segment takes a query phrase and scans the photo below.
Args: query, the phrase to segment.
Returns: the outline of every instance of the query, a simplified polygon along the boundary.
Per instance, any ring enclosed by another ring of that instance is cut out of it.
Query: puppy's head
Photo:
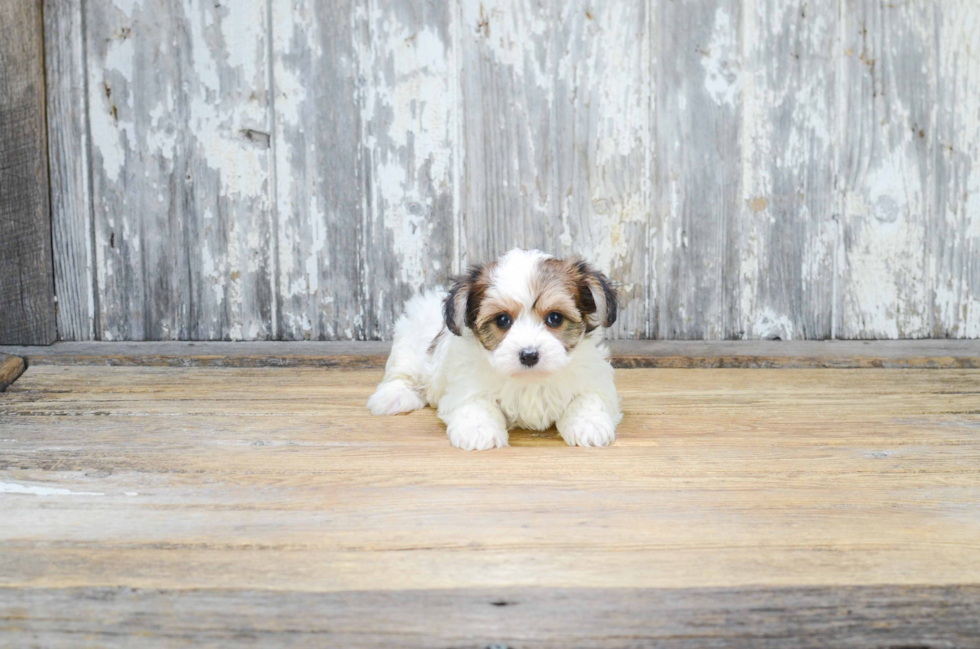
[[[444,315],[447,328],[455,335],[463,335],[464,329],[469,328],[481,345],[490,352],[491,364],[499,372],[513,376],[543,376],[556,372],[567,365],[583,337],[600,327],[612,326],[617,317],[617,296],[608,279],[584,261],[555,259],[539,251],[513,250],[495,262],[475,267],[456,280],[444,303]]]

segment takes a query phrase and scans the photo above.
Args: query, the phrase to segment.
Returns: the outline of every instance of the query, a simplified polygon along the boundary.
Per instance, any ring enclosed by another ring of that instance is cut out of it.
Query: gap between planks
[[[980,340],[929,339],[892,341],[609,341],[612,364],[618,368],[721,368],[820,369],[886,368],[911,369],[980,369]],[[205,367],[331,367],[355,369],[384,368],[391,343],[383,342],[182,342],[62,342],[49,346],[0,346],[0,352],[24,357],[28,365],[83,365]]]

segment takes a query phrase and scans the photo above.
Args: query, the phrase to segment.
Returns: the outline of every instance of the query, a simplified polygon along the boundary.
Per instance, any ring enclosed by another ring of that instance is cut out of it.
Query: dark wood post
[[[14,0],[0,2],[0,344],[50,344],[57,338],[52,258],[46,128],[42,0]]]

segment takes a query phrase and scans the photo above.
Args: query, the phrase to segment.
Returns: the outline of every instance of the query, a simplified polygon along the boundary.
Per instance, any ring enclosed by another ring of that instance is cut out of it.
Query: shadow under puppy
[[[396,322],[393,346],[383,380],[367,403],[375,415],[394,415],[431,406],[438,408],[438,416],[445,422],[450,443],[463,450],[485,450],[508,445],[508,428],[543,430],[554,424],[568,445],[607,446],[615,440],[615,430],[622,417],[602,328],[612,326],[617,316],[617,294],[606,277],[583,261],[558,259],[539,251],[512,250],[495,262],[476,267],[457,280],[450,291],[428,291],[408,301],[405,314]]]

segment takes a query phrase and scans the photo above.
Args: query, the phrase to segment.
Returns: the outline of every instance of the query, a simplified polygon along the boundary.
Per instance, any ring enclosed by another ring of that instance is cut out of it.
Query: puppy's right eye
[[[507,314],[501,314],[496,317],[495,322],[498,327],[505,330],[511,326],[512,322],[511,317]]]

